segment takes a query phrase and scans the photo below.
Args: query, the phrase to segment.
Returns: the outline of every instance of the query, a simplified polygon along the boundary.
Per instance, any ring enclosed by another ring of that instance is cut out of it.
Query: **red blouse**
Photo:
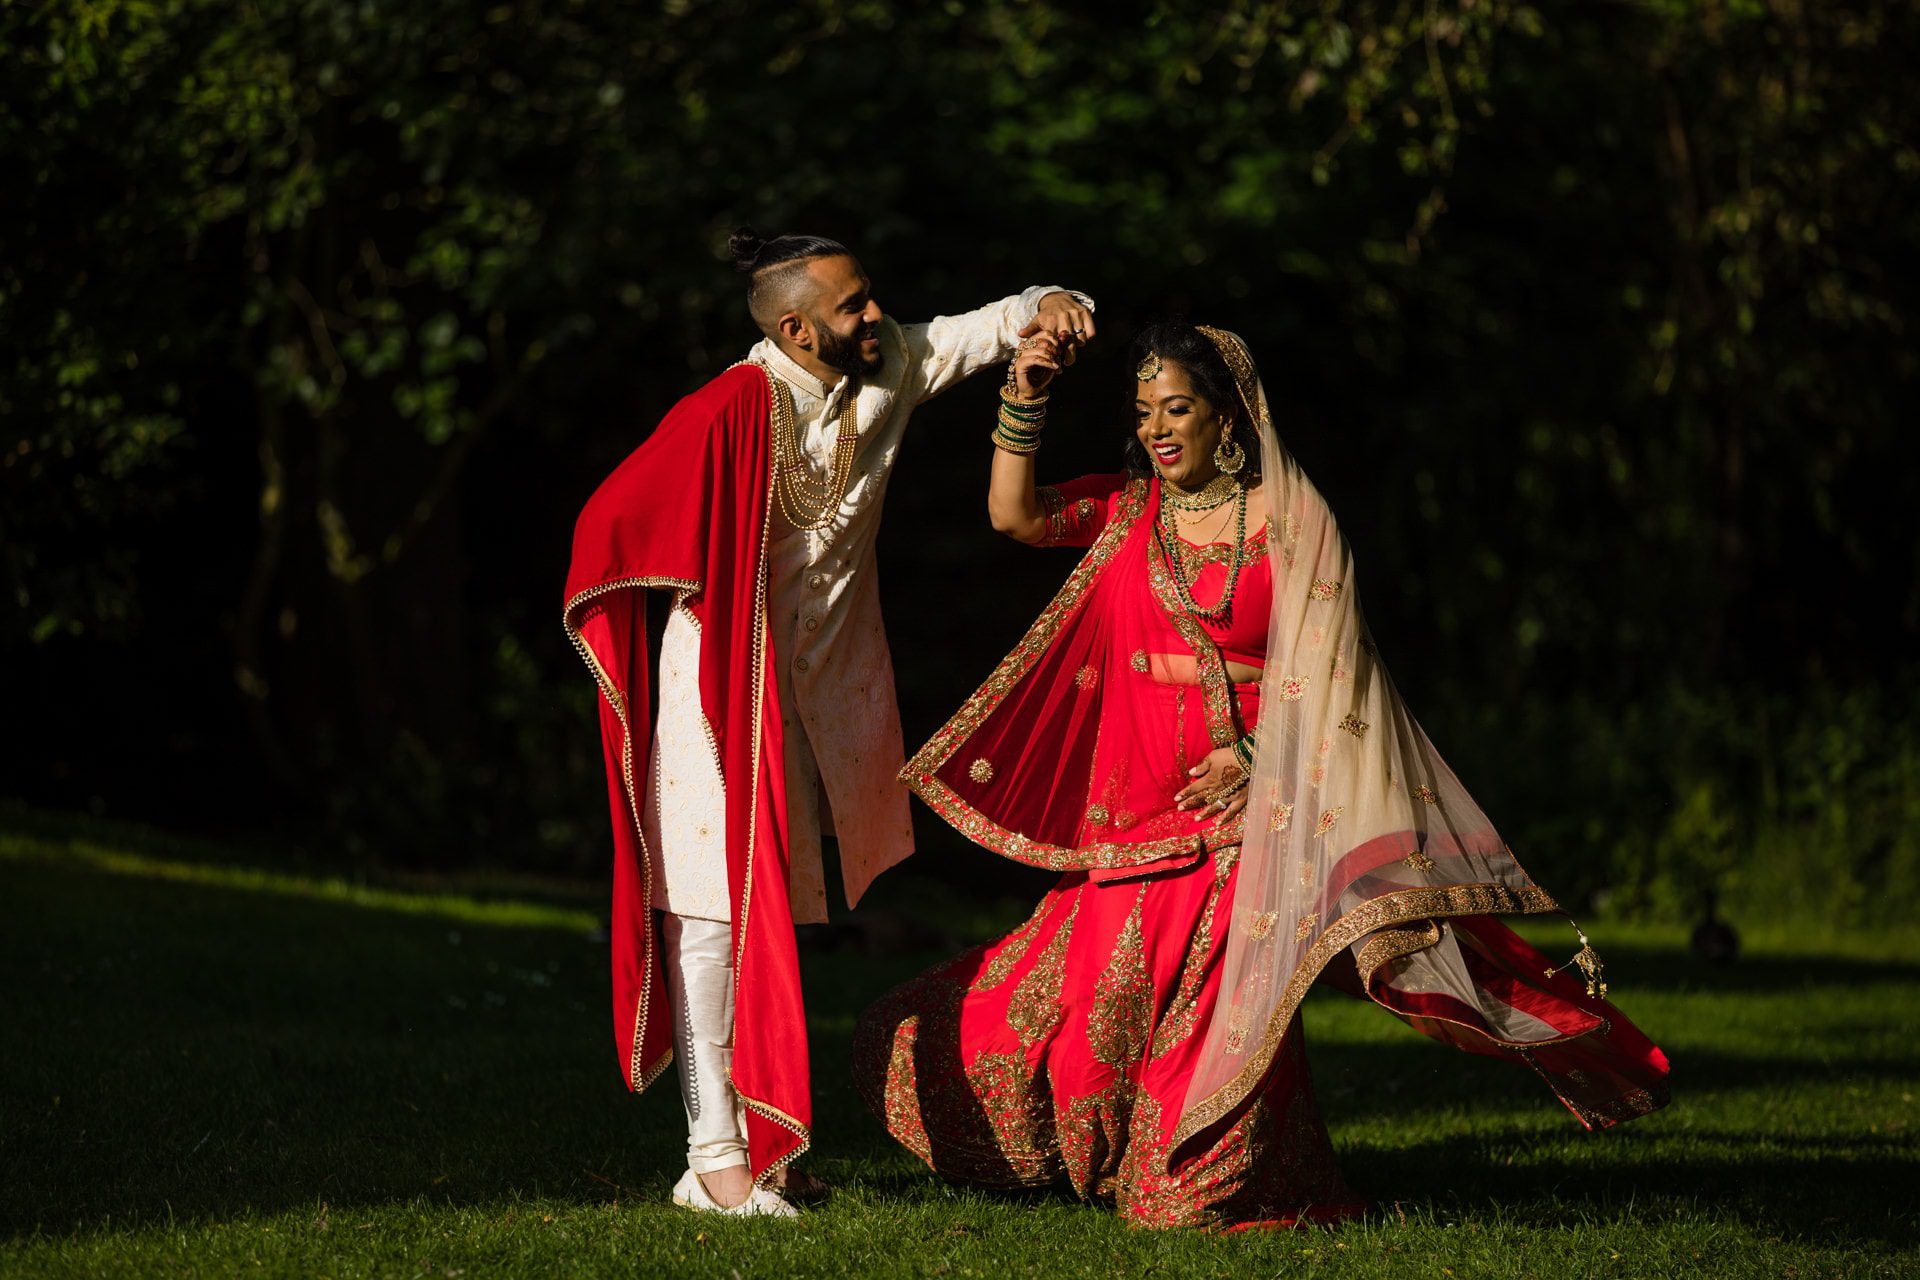
[[[1246,540],[1231,614],[1218,622],[1200,621],[1227,660],[1254,666],[1264,666],[1269,619],[1273,598],[1271,566],[1266,553],[1267,531],[1264,522]],[[1106,525],[1112,502],[1129,477],[1124,473],[1087,475],[1061,485],[1040,488],[1039,492],[1048,522],[1048,534],[1043,545],[1089,546]],[[1195,603],[1205,609],[1217,603],[1224,589],[1231,544],[1224,542],[1198,546],[1183,539],[1178,539]]]

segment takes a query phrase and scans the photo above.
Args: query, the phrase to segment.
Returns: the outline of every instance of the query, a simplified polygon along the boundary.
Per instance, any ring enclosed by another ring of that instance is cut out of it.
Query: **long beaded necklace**
[[[800,446],[795,424],[796,411],[791,389],[770,369],[765,369],[773,392],[770,412],[775,495],[785,519],[797,530],[818,531],[831,524],[844,500],[858,439],[857,414],[857,382],[850,379],[843,389],[830,470],[827,476],[817,476]]]
[[[1176,594],[1181,604],[1190,614],[1205,622],[1218,622],[1229,616],[1243,562],[1246,527],[1247,489],[1229,477],[1220,476],[1200,490],[1192,492],[1178,490],[1163,478],[1158,532]],[[1204,512],[1218,509],[1229,501],[1235,504],[1234,533],[1226,571],[1226,581],[1219,601],[1211,609],[1203,608],[1194,600],[1185,567],[1185,557],[1180,553],[1178,524],[1173,514],[1175,510]]]

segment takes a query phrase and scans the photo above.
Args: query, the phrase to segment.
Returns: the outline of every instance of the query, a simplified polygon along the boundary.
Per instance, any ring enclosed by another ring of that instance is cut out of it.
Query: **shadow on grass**
[[[1615,1163],[1537,1158],[1511,1162],[1499,1152],[1539,1139],[1531,1130],[1384,1146],[1348,1145],[1340,1153],[1355,1188],[1408,1211],[1423,1210],[1440,1218],[1497,1205],[1504,1223],[1543,1228],[1563,1227],[1578,1222],[1644,1222],[1681,1208],[1709,1208],[1719,1215],[1742,1219],[1764,1233],[1790,1235],[1824,1246],[1875,1242],[1894,1248],[1911,1247],[1920,1237],[1911,1206],[1897,1202],[1893,1189],[1911,1182],[1915,1163],[1910,1143],[1786,1139],[1771,1145],[1765,1156],[1739,1152],[1752,1136],[1744,1132],[1703,1135],[1721,1139],[1730,1155],[1711,1157],[1675,1151],[1663,1144]]]
[[[335,1205],[415,1199],[468,1202],[528,1196],[660,1199],[682,1165],[683,1121],[671,1079],[637,1101],[621,1087],[611,1040],[606,949],[568,928],[476,925],[471,921],[13,860],[0,865],[0,969],[13,976],[14,1033],[0,1050],[0,1229],[16,1233],[262,1213],[323,1201]],[[827,1089],[822,1109],[829,1124],[845,1124]],[[855,979],[825,984],[861,991]]]
[[[269,1214],[303,1206],[429,1201],[468,1205],[540,1196],[590,1203],[660,1201],[682,1166],[683,1119],[671,1077],[637,1101],[620,1086],[610,1034],[605,950],[580,931],[540,924],[490,925],[464,919],[18,859],[0,862],[0,969],[11,976],[14,1033],[0,1050],[0,1230],[15,1235]],[[1626,1214],[1633,1196],[1725,1201],[1737,1211],[1806,1232],[1882,1236],[1890,1229],[1870,1217],[1909,1148],[1833,1140],[1756,1160],[1632,1155],[1618,1164],[1501,1165],[1487,1133],[1433,1140],[1435,1113],[1484,1107],[1491,1118],[1551,1104],[1527,1075],[1492,1063],[1471,1064],[1412,1040],[1404,1046],[1324,1045],[1313,1054],[1336,1122],[1374,1105],[1345,1079],[1406,1078],[1406,1090],[1378,1107],[1407,1121],[1407,1144],[1350,1146],[1356,1182],[1387,1198],[1399,1188],[1433,1188],[1436,1169],[1454,1198],[1504,1201],[1548,1219],[1553,1204]],[[804,975],[812,1007],[817,1169],[910,1202],[938,1194],[940,1184],[891,1144],[854,1095],[847,1064],[853,1016],[883,991],[942,957],[810,953]],[[1683,1069],[1705,1087],[1814,1083],[1812,1065],[1697,1055]],[[1805,964],[1757,968],[1796,988],[1806,982]],[[1513,1077],[1491,1103],[1483,1070]],[[1858,978],[1886,979],[1889,967],[1844,966]],[[1767,1193],[1791,1178],[1800,1187],[1791,1198]],[[1512,1141],[1538,1141],[1532,1127],[1511,1130]]]

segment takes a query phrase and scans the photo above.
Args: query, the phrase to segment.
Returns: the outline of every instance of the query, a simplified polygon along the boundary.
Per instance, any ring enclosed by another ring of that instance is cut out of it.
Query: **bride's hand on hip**
[[[1062,342],[1055,334],[1042,332],[1023,339],[1016,353],[1013,364],[1019,396],[1031,399],[1042,395],[1065,363]]]
[[[1247,777],[1232,748],[1227,747],[1214,750],[1188,771],[1190,782],[1175,795],[1176,810],[1202,809],[1202,816],[1213,814],[1216,825],[1242,812],[1248,801]]]

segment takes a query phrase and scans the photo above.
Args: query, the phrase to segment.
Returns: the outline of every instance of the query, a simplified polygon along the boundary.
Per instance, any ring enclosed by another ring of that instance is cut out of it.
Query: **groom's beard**
[[[863,326],[850,337],[842,337],[826,326],[815,321],[820,345],[818,358],[830,368],[853,378],[870,377],[880,371],[884,364],[884,348],[869,359],[863,356],[860,345],[863,339],[877,335],[878,325]]]

